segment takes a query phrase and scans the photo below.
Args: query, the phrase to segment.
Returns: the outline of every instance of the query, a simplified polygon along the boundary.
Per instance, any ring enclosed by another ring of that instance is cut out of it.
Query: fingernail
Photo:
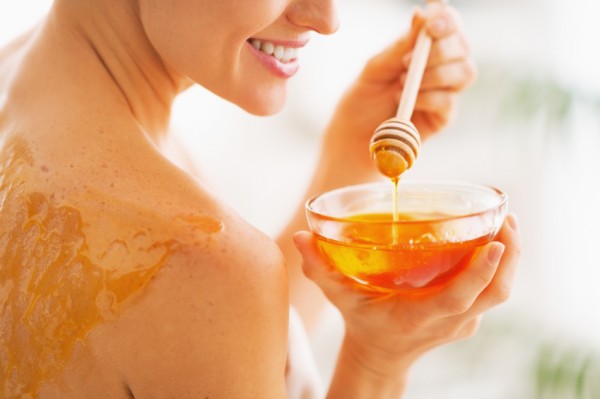
[[[503,245],[499,243],[493,243],[488,249],[488,251],[487,258],[490,264],[495,264],[499,262],[501,257],[502,257],[504,250],[504,245]]]
[[[507,221],[510,228],[515,231],[518,230],[518,222],[517,218],[515,214],[511,214],[507,216]]]

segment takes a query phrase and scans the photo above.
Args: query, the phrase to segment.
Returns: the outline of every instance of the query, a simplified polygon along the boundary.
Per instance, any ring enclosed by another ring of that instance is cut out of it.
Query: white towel
[[[296,310],[291,306],[289,314],[289,321],[288,356],[286,372],[286,382],[289,399],[320,399],[324,397],[323,388],[319,373],[306,330],[300,317]]]

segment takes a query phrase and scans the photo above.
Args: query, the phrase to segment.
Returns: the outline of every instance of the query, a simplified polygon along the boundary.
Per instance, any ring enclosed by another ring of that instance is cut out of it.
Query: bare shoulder
[[[251,397],[270,398],[283,397],[284,374],[287,343],[287,283],[278,254],[273,253],[273,248],[250,234],[214,239],[211,252],[199,246],[184,248],[176,251],[148,287],[145,293],[139,297],[112,327],[111,341],[115,350],[114,359],[135,397],[173,396],[180,397]]]
[[[173,231],[163,238],[169,240],[162,264],[142,294],[136,297],[115,322],[105,326],[109,340],[101,345],[112,345],[115,364],[123,375],[128,387],[136,398],[153,397],[251,397],[270,398],[283,397],[287,339],[287,277],[281,254],[273,242],[240,219],[235,213],[220,204],[208,193],[188,182],[188,187],[173,187],[168,191],[179,194],[170,199],[178,204],[163,211],[171,220],[159,228],[163,231]]]
[[[7,297],[14,314],[19,314],[21,304],[29,308],[26,320],[33,344],[6,349],[17,357],[34,359],[32,364],[15,364],[16,368],[36,384],[28,388],[44,397],[97,397],[100,391],[113,397],[177,397],[181,398],[228,397],[283,398],[287,337],[288,308],[286,267],[276,245],[212,195],[210,191],[164,159],[150,146],[130,146],[121,140],[116,146],[98,137],[94,144],[59,137],[52,143],[10,136],[1,148],[3,194],[7,200],[0,216],[10,222],[11,234],[22,234],[23,239],[8,252],[1,253],[5,271],[27,274],[32,282],[27,292],[15,290]],[[32,358],[40,341],[48,364]],[[49,368],[58,384],[46,384],[45,373]],[[31,259],[25,272],[17,262],[20,258]],[[58,158],[54,149],[59,147],[64,150]],[[12,342],[10,337],[2,337],[3,342]],[[21,353],[29,346],[31,353]]]
[[[118,301],[121,282],[115,281],[113,292],[108,291],[97,302],[103,306],[110,321],[99,328],[91,337],[90,344],[110,354],[110,360],[134,397],[247,397],[274,398],[284,396],[284,376],[287,342],[287,274],[279,249],[269,238],[249,225],[196,181],[167,164],[149,173],[146,169],[144,176],[153,176],[143,181],[141,175],[127,184],[136,189],[116,205],[108,198],[102,205],[104,218],[95,222],[99,229],[98,247],[115,257],[122,256],[119,262],[119,275],[125,276],[128,297]],[[112,228],[112,220],[117,221],[121,237],[103,238]]]

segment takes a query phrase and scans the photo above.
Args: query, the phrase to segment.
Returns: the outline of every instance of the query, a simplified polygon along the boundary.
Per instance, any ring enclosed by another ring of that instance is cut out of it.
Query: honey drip
[[[1,149],[0,156],[0,398],[35,397],[42,386],[60,375],[70,358],[76,343],[85,339],[86,335],[98,324],[116,318],[127,303],[142,293],[144,288],[167,260],[184,243],[173,240],[174,231],[152,232],[143,221],[150,215],[143,215],[128,228],[109,226],[110,220],[125,223],[132,218],[115,216],[121,207],[117,204],[82,202],[76,206],[58,201],[53,195],[36,190],[34,161],[26,145],[20,141],[14,141]],[[223,225],[207,217],[183,216],[179,223],[190,224],[192,234],[208,229],[213,233],[220,231]],[[105,223],[98,233],[89,229],[90,225]]]
[[[399,228],[398,223],[400,217],[398,209],[398,192],[399,176],[391,179],[393,186],[393,192],[392,199],[393,203],[392,210],[392,242],[394,245],[398,243],[398,233],[397,229]]]

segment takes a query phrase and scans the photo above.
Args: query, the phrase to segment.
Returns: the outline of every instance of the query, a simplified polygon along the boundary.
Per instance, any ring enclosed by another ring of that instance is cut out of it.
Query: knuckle
[[[510,297],[511,296],[512,288],[510,285],[506,284],[500,284],[498,288],[495,290],[494,294],[494,298],[497,304],[498,303],[503,303],[507,301]]]
[[[421,97],[422,105],[427,107],[427,109],[436,109],[436,114],[445,115],[452,111],[456,107],[457,97],[456,93],[446,90],[436,90],[422,93]]]
[[[318,279],[319,275],[320,275],[320,271],[318,266],[308,261],[304,261],[303,263],[302,261],[302,269],[305,276],[310,279],[314,281],[314,280]]]
[[[443,60],[447,60],[449,62],[467,58],[468,53],[468,49],[464,45],[463,40],[459,34],[453,34],[444,40],[439,42],[438,43],[438,48],[439,54]]]
[[[470,59],[466,59],[458,64],[458,69],[456,79],[456,84],[454,85],[454,89],[461,90],[467,87],[474,82],[477,74],[477,70],[475,65]]]
[[[367,61],[365,65],[365,69],[370,70],[368,69],[378,68],[381,63],[380,58],[379,56],[374,56]]]
[[[458,97],[454,93],[446,92],[440,100],[440,105],[443,106],[439,108],[446,110],[446,112],[450,112],[452,110],[456,108],[456,105]]]
[[[470,302],[464,298],[458,297],[450,297],[442,302],[442,310],[443,312],[455,315],[465,313],[470,307]]]
[[[430,321],[429,314],[425,312],[422,313],[418,312],[411,312],[404,317],[402,321],[400,331],[405,335],[421,335],[422,331],[426,329]]]
[[[438,327],[430,333],[429,337],[431,341],[439,343],[446,343],[454,341],[457,339],[457,327],[453,325],[446,325],[444,326]]]
[[[515,259],[519,259],[521,257],[522,251],[522,246],[520,242],[516,243],[515,243],[511,249],[511,250],[514,255]]]
[[[473,327],[468,329],[463,329],[460,334],[459,338],[462,339],[466,339],[471,338],[475,336],[478,330],[478,328]]]
[[[435,337],[438,341],[443,342],[450,342],[457,341],[462,339],[467,338],[470,331],[468,331],[462,323],[454,323],[448,324],[443,327],[437,329],[435,333]]]
[[[463,72],[469,82],[471,82],[476,78],[477,74],[477,68],[475,64],[471,59],[467,59],[464,63],[464,67],[463,65],[464,70]]]
[[[422,325],[419,321],[413,320],[409,321],[406,321],[400,330],[401,330],[401,333],[405,336],[412,336],[419,335],[422,330]]]
[[[479,273],[473,274],[473,278],[478,287],[480,287],[484,288],[488,286],[492,280],[493,279],[493,275],[491,269],[490,269],[488,273]]]
[[[460,331],[460,337],[463,338],[470,338],[474,336],[477,332],[479,330],[480,322],[480,318],[476,318],[472,320],[471,320],[465,325],[463,327]]]
[[[310,267],[307,267],[306,263],[303,263],[303,265],[302,269],[305,276],[312,280],[314,278],[315,274],[314,269]]]
[[[417,318],[413,317],[406,320],[405,321],[403,325],[402,332],[406,335],[414,335],[418,334],[423,330],[425,323],[423,319],[421,318]]]

